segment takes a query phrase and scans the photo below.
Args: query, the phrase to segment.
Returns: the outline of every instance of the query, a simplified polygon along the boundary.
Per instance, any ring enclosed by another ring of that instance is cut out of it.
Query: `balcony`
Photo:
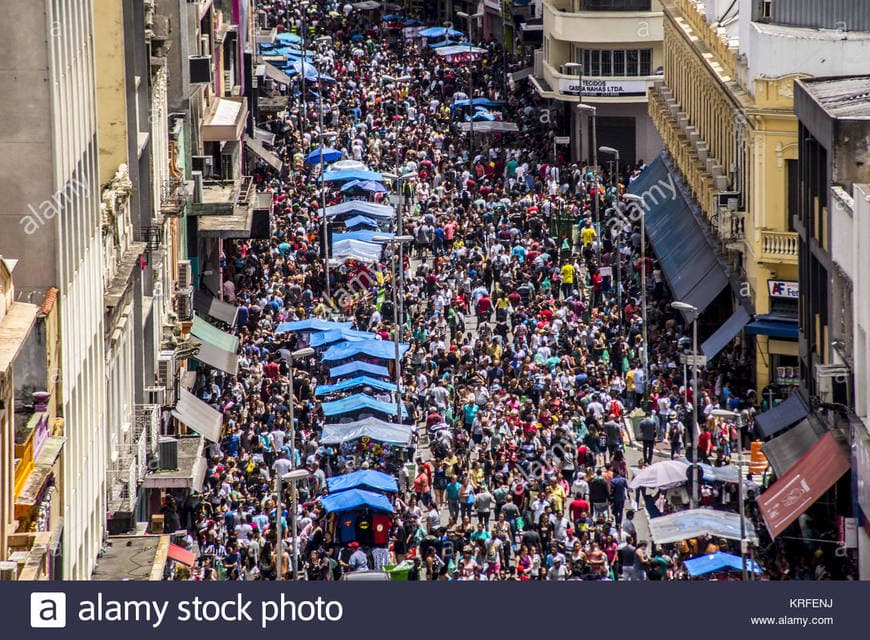
[[[775,231],[761,230],[761,261],[766,263],[781,264],[792,264],[797,265],[798,261],[798,256],[799,238],[797,232]]]
[[[207,181],[203,183],[201,200],[190,204],[190,214],[198,217],[198,231],[201,236],[228,239],[250,238],[255,210],[269,209],[271,205],[271,194],[254,192],[253,178],[246,176],[239,180],[233,181]]]
[[[544,0],[544,33],[557,40],[589,44],[611,45],[616,42],[626,45],[631,43],[640,42],[647,44],[663,41],[663,13],[659,11],[582,11],[584,4],[583,0]],[[640,28],[639,19],[643,19],[644,29]]]

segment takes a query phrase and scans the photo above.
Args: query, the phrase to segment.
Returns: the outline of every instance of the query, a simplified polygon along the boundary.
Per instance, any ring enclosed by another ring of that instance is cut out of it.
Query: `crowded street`
[[[201,365],[190,392],[222,414],[221,441],[207,443],[205,483],[186,496],[168,497],[162,507],[166,532],[197,558],[193,566],[175,565],[172,580],[632,581],[825,579],[847,577],[852,569],[812,542],[771,539],[756,501],[771,479],[753,464],[754,417],[769,408],[757,394],[740,342],[731,342],[707,366],[701,366],[690,313],[676,301],[635,211],[644,194],[631,191],[648,167],[642,158],[627,164],[617,153],[577,161],[553,140],[563,128],[562,115],[515,74],[530,66],[531,50],[506,51],[502,42],[477,38],[470,17],[457,16],[449,26],[425,21],[425,16],[361,9],[330,0],[259,4],[278,36],[257,52],[288,81],[272,86],[283,107],[256,124],[272,135],[282,172],[259,160],[253,177],[256,190],[273,198],[270,239],[223,241],[220,299],[240,308],[233,325],[222,325],[240,341],[238,375]],[[804,521],[808,531],[826,525]]]

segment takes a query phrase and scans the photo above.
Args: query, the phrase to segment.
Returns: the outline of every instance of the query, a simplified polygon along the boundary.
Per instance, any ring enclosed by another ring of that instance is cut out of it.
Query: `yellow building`
[[[753,323],[735,328],[755,335],[755,365],[757,390],[761,392],[771,383],[782,385],[781,392],[797,382],[797,282],[798,239],[790,221],[795,207],[787,198],[789,183],[797,179],[797,121],[792,108],[794,74],[771,77],[753,77],[740,50],[737,30],[712,26],[704,5],[692,0],[664,0],[664,76],[650,91],[649,111],[673,163],[683,177],[739,280],[739,297],[749,301],[757,317]]]

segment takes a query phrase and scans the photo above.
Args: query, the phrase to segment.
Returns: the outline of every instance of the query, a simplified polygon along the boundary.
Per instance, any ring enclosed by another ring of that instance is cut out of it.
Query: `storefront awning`
[[[292,79],[282,70],[268,62],[267,61],[264,65],[265,76],[279,83],[287,85],[292,84]]]
[[[682,192],[679,177],[671,171],[662,154],[652,163],[629,186],[629,192],[643,199],[633,206],[645,211],[645,229],[674,298],[698,308],[699,313],[704,311],[728,283],[728,276],[719,258],[719,251],[700,221],[696,218]],[[633,216],[631,207],[626,214],[631,222],[640,219],[640,212]]]
[[[276,153],[267,149],[261,141],[246,135],[245,140],[245,144],[252,152],[278,172],[280,173],[283,168],[283,163]]]
[[[220,142],[241,139],[248,113],[247,99],[243,97],[231,98],[220,97],[215,99],[205,118],[201,131],[202,140],[207,142],[212,141]]]
[[[173,416],[211,442],[220,442],[223,418],[221,413],[186,390],[180,388],[178,402],[172,412]]]
[[[204,363],[236,376],[238,370],[238,357],[239,341],[238,337],[220,330],[196,315],[190,333],[203,344],[195,358]]]
[[[805,418],[794,427],[762,445],[762,451],[778,477],[783,477],[818,440],[824,435],[825,431],[818,421]]]
[[[778,536],[825,493],[850,467],[850,462],[833,435],[829,432],[807,451],[794,466],[763,493],[758,500],[758,506],[772,538]]]
[[[746,325],[745,330],[747,334],[764,335],[773,338],[796,340],[798,339],[799,325],[798,321],[791,321],[781,320],[760,316],[755,321]]]
[[[701,345],[701,351],[705,357],[709,360],[716,356],[743,328],[751,319],[750,315],[744,307],[740,306],[725,323]]]
[[[210,317],[225,323],[231,326],[235,326],[238,310],[238,306],[224,302],[204,291],[200,290],[195,290],[194,295],[194,308],[197,314]]]
[[[778,405],[760,414],[755,417],[755,431],[762,438],[770,438],[786,428],[807,417],[809,410],[802,397],[799,393],[793,392],[789,397]]]

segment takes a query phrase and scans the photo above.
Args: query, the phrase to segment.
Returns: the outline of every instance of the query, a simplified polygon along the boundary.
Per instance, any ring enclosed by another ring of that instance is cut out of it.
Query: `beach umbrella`
[[[687,483],[687,477],[686,466],[678,461],[670,460],[666,460],[635,471],[629,485],[630,489],[647,488],[671,488]]]
[[[340,151],[329,147],[321,149],[316,149],[308,154],[304,159],[304,163],[310,165],[321,164],[321,155],[323,156],[322,161],[325,163],[330,163],[341,160],[343,153]]]

